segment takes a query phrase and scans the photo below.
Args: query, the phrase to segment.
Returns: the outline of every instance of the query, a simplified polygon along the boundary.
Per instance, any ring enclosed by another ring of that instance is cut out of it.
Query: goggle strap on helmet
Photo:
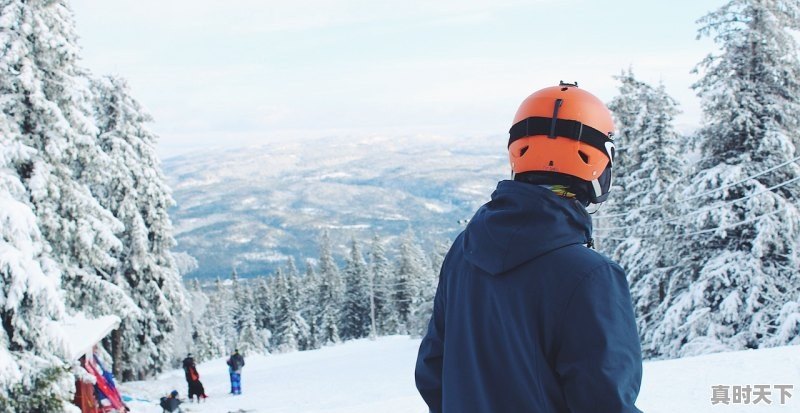
[[[509,131],[510,136],[508,146],[519,139],[530,136],[544,135],[550,137],[562,137],[582,142],[596,148],[606,154],[608,150],[606,143],[613,142],[611,136],[589,126],[577,121],[564,119],[541,117],[528,117],[513,125]],[[557,115],[558,105],[557,101],[554,111]]]
[[[595,179],[591,181],[592,187],[594,191],[594,197],[592,198],[596,199],[602,196],[603,194],[602,188],[600,184],[598,179]]]

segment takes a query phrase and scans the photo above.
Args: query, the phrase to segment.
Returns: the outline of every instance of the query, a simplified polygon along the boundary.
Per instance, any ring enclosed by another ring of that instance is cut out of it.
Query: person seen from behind
[[[227,361],[227,365],[229,366],[229,370],[231,385],[231,394],[236,395],[241,395],[241,373],[242,369],[245,364],[244,358],[240,354],[237,348]]]
[[[615,154],[612,117],[605,105],[596,97],[572,84],[564,83],[532,93],[519,107],[511,127],[508,147],[512,178],[499,182],[489,202],[482,206],[455,240],[442,265],[433,311],[426,335],[420,344],[415,374],[417,388],[432,413],[464,413],[532,412],[547,413],[640,413],[635,405],[642,378],[641,349],[628,285],[622,267],[593,249],[592,220],[586,208],[595,208],[609,197]]]

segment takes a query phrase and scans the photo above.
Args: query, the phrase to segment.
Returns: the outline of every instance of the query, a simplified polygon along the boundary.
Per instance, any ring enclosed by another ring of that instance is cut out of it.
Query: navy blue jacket
[[[561,197],[540,186],[512,181],[501,181],[489,202],[479,209],[464,231],[458,236],[444,261],[435,298],[433,316],[420,346],[416,369],[417,388],[432,412],[463,413],[571,412],[576,413],[632,413],[640,411],[634,406],[640,387],[642,372],[641,350],[629,291],[624,272],[618,265],[585,246],[591,235],[591,218],[579,202]]]

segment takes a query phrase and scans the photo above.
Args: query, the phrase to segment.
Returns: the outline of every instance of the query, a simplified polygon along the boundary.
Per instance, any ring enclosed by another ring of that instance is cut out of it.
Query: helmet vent
[[[584,163],[589,164],[589,158],[587,154],[582,151],[578,151],[578,155],[580,156]]]
[[[521,148],[519,152],[519,157],[521,157],[528,151],[529,147],[530,146],[525,146]]]

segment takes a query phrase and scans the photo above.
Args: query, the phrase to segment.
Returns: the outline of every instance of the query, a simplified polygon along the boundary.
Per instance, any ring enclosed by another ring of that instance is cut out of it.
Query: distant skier
[[[554,412],[640,413],[635,404],[642,377],[641,347],[625,273],[615,262],[592,250],[591,218],[585,207],[606,201],[610,188],[615,149],[611,134],[613,127],[611,113],[599,99],[573,84],[561,84],[532,93],[517,110],[508,145],[512,179],[500,181],[489,202],[482,206],[454,242],[442,265],[431,321],[421,343],[416,366],[416,386],[433,413]]]
[[[230,379],[231,383],[231,394],[237,395],[241,395],[241,373],[242,369],[245,364],[244,357],[240,354],[237,348],[227,361],[227,365],[229,366]]]
[[[179,413],[183,412],[179,405],[183,402],[178,398],[178,390],[173,390],[169,395],[161,398],[160,401],[160,405],[164,412],[171,413]]]
[[[200,376],[196,368],[195,362],[190,352],[183,361],[183,367],[188,386],[188,396],[190,401],[194,401],[194,396],[197,396],[197,403],[207,398],[205,393],[203,384],[200,381]]]

